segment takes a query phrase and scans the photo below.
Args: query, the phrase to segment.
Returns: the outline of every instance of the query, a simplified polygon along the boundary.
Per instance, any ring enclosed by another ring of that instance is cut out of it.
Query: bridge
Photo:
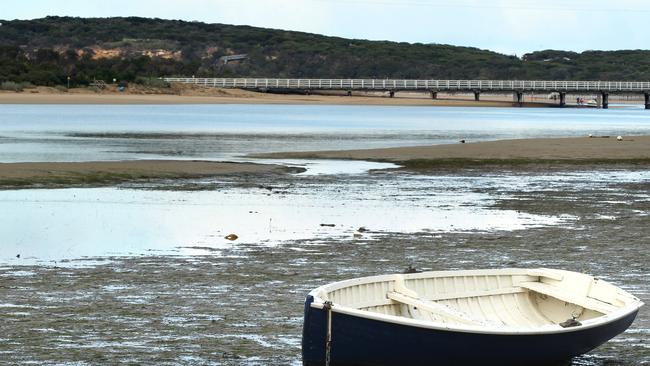
[[[263,91],[306,92],[320,90],[342,90],[351,95],[352,91],[387,91],[392,98],[397,91],[420,91],[430,93],[432,98],[436,100],[438,92],[464,92],[473,93],[476,101],[480,100],[481,93],[513,93],[514,101],[521,105],[524,93],[556,93],[559,99],[559,106],[566,106],[566,94],[598,94],[602,108],[608,108],[609,102],[609,95],[618,94],[628,95],[633,94],[639,94],[644,96],[645,108],[650,110],[650,82],[600,81],[536,81],[514,80],[426,80],[404,79],[294,79],[272,78],[180,78],[166,77],[162,80],[172,83],[184,83],[209,87],[245,89]]]

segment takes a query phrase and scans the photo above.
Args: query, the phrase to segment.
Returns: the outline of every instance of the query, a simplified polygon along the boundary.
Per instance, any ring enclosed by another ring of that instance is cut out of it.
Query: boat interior
[[[585,322],[617,311],[640,300],[613,285],[588,275],[568,271],[549,269],[501,269],[489,270],[431,272],[370,277],[336,283],[319,289],[318,297],[333,304],[359,310],[441,324],[445,326],[463,326],[497,328],[538,329],[548,327],[556,328],[560,326],[564,328],[578,326]]]

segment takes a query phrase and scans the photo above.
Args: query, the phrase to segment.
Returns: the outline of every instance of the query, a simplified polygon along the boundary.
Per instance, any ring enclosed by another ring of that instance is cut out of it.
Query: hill
[[[0,81],[28,82],[40,85],[65,84],[68,75],[74,85],[84,85],[95,79],[145,82],[144,77],[157,77],[163,75],[191,75],[210,77],[222,77],[381,78],[460,79],[623,80],[650,80],[650,51],[593,51],[578,53],[551,50],[532,53],[519,58],[480,49],[437,44],[405,43],[348,39],[298,32],[231,25],[131,17],[102,18],[47,17],[43,19],[0,21]]]

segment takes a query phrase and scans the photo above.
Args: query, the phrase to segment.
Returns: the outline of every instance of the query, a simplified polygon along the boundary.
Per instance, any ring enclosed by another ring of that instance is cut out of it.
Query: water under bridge
[[[566,94],[594,94],[598,96],[599,104],[604,108],[608,108],[609,100],[609,95],[628,95],[635,94],[644,95],[645,109],[650,109],[650,82],[612,81],[538,81],[516,80],[427,80],[405,79],[307,79],[265,78],[187,78],[164,77],[163,80],[167,82],[192,84],[209,87],[245,89],[263,91],[292,92],[305,92],[323,90],[333,90],[346,91],[350,96],[353,91],[381,91],[388,92],[391,97],[398,91],[418,91],[430,93],[432,98],[436,100],[438,92],[458,92],[473,93],[476,101],[480,100],[481,93],[512,93],[514,102],[522,104],[524,93],[552,93],[557,97],[560,106],[566,105]]]

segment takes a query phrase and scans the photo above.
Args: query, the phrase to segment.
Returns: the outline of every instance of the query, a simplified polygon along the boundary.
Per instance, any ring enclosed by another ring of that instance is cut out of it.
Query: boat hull
[[[629,327],[637,315],[638,310],[612,322],[594,327],[565,332],[528,334],[489,334],[425,328],[394,323],[344,314],[332,311],[331,328],[330,366],[353,366],[434,365],[440,366],[451,365],[555,365],[565,363],[575,356],[586,353],[619,334]],[[326,350],[327,310],[311,307],[314,298],[310,295],[306,298],[302,346],[303,366],[320,366],[325,365]]]

